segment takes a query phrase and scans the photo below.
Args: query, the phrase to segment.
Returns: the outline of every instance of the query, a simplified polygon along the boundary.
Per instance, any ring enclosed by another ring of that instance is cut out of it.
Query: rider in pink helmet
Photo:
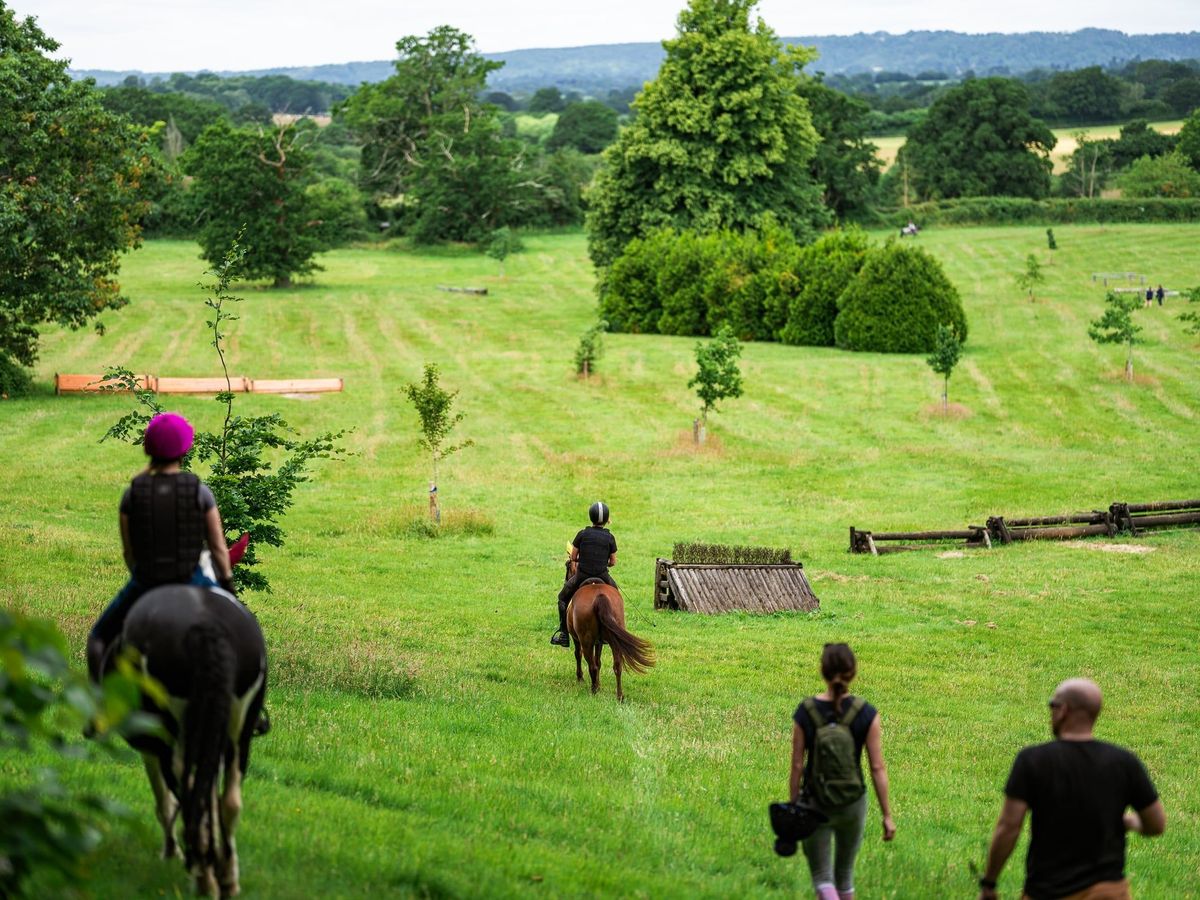
[[[89,635],[87,651],[89,671],[97,681],[102,673],[104,656],[121,630],[128,612],[139,597],[151,588],[166,584],[188,584],[223,588],[233,594],[232,571],[221,519],[212,491],[194,474],[183,470],[180,463],[192,447],[194,430],[185,418],[176,413],[162,413],[149,420],[142,445],[150,461],[146,469],[134,477],[121,499],[119,521],[125,561],[131,573],[126,584],[102,614]],[[200,555],[207,545],[220,582],[213,582],[200,567]]]

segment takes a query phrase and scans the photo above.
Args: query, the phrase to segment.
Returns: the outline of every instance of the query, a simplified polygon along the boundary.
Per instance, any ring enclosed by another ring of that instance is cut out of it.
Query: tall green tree
[[[304,275],[320,269],[313,257],[333,245],[318,216],[318,208],[326,208],[319,197],[306,191],[315,179],[307,146],[292,126],[279,126],[268,129],[236,129],[222,120],[205,129],[183,158],[184,171],[195,177],[193,203],[203,217],[198,236],[204,258],[219,267],[229,247],[238,241],[244,227],[246,237],[241,243],[245,251],[239,274],[249,278],[270,278],[276,287],[288,287],[294,275]]]
[[[1057,140],[1046,124],[1028,114],[1029,96],[1023,84],[1006,78],[970,79],[942,96],[931,105],[926,118],[909,130],[903,152],[909,169],[911,185],[922,199],[973,196],[1015,196],[1042,198],[1049,192],[1052,163],[1049,155]]]
[[[818,142],[807,105],[798,90],[803,65],[812,58],[812,51],[783,45],[762,20],[750,21],[755,0],[692,0],[679,17],[676,37],[663,43],[666,55],[655,80],[647,84],[635,102],[636,118],[608,149],[588,197],[589,253],[597,267],[608,267],[632,239],[663,227],[709,232],[723,228],[743,230],[760,226],[769,213],[799,237],[811,235],[815,224],[826,219],[809,167]]]
[[[821,138],[809,167],[814,181],[821,187],[823,203],[840,219],[865,208],[870,193],[880,179],[881,164],[876,154],[878,148],[866,139],[870,107],[864,102],[828,87],[816,78],[801,80],[800,93],[808,103],[814,127]]]
[[[1177,146],[1178,151],[1193,169],[1200,171],[1200,109],[1196,109],[1184,123],[1179,132]]]
[[[104,107],[92,83],[74,81],[67,73],[68,61],[48,57],[60,47],[29,18],[21,20],[0,0],[0,357],[29,367],[37,357],[40,324],[52,322],[79,329],[104,311],[126,304],[116,280],[121,254],[139,243],[139,221],[147,208],[142,185],[154,168],[146,137]]]
[[[338,108],[338,114],[362,142],[361,183],[375,201],[393,209],[401,227],[420,242],[481,239],[503,225],[516,223],[528,192],[519,143],[503,137],[495,107],[479,101],[489,73],[503,66],[476,53],[471,36],[452,27],[440,26],[425,36],[407,36],[398,40],[394,75],[377,84],[364,84]]]
[[[589,100],[568,105],[559,116],[547,144],[547,149],[553,151],[567,146],[583,153],[592,154],[601,152],[615,140],[618,132],[618,117],[615,111],[599,101]]]

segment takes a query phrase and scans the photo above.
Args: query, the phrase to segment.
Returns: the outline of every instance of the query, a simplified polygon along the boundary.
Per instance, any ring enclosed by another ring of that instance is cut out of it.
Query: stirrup
[[[550,643],[557,646],[570,647],[570,637],[566,632],[559,630],[554,633],[550,640]]]

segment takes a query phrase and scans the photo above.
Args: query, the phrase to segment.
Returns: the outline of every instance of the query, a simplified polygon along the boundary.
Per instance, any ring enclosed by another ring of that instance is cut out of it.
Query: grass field
[[[1119,137],[1120,124],[1069,128],[1056,128],[1052,130],[1058,140],[1051,154],[1055,174],[1061,174],[1067,170],[1070,158],[1077,146],[1076,135],[1082,132],[1089,138],[1095,140]],[[885,170],[894,163],[898,152],[905,141],[904,135],[873,136],[869,140],[878,147],[877,155],[883,163]],[[1182,120],[1166,122],[1156,122],[1151,125],[1153,129],[1165,134],[1176,134],[1182,126]]]
[[[250,411],[279,411],[304,431],[354,427],[348,461],[323,464],[286,519],[288,546],[262,553],[276,591],[247,597],[269,636],[274,732],[256,744],[238,836],[247,897],[790,896],[807,892],[804,861],[773,856],[764,807],[786,792],[791,711],[820,682],[815,664],[823,641],[848,640],[860,655],[859,691],[880,707],[899,836],[884,846],[874,807],[857,873],[860,897],[973,897],[972,861],[981,864],[1011,759],[1022,745],[1049,737],[1045,701],[1060,678],[1091,675],[1107,692],[1099,736],[1133,747],[1148,765],[1169,811],[1165,837],[1131,843],[1128,869],[1138,899],[1200,896],[1198,532],[1181,530],[1138,538],[1146,554],[1104,552],[1098,543],[1021,545],[945,558],[932,551],[875,559],[846,554],[847,529],[978,525],[988,514],[1042,514],[1197,494],[1200,350],[1175,321],[1179,301],[1137,313],[1145,332],[1133,385],[1121,381],[1122,349],[1093,345],[1085,331],[1103,303],[1091,271],[1139,271],[1171,288],[1196,284],[1197,226],[1058,227],[1059,250],[1049,258],[1040,228],[927,230],[920,244],[943,259],[970,316],[970,339],[949,391],[968,414],[947,420],[931,413],[941,386],[921,358],[754,344],[744,351],[745,396],[712,418],[706,451],[690,448],[692,339],[610,335],[598,378],[581,383],[569,371],[574,344],[595,313],[582,235],[531,236],[500,278],[495,262],[473,253],[350,249],[329,254],[312,285],[283,293],[248,287],[230,338],[232,371],[255,377],[344,376],[346,392],[309,402],[251,394],[237,401]],[[160,374],[213,375],[193,244],[154,241],[128,258],[122,279],[133,303],[107,319],[108,334],[53,332],[45,339],[37,396],[0,405],[0,603],[53,618],[81,651],[86,628],[123,580],[114,507],[140,460],[136,449],[96,441],[128,404],[119,397],[53,397],[53,371],[88,372],[116,362]],[[626,680],[627,704],[617,706],[609,670],[596,697],[575,684],[571,654],[548,646],[563,549],[596,497],[611,503],[631,628],[657,645],[658,668]],[[678,539],[789,546],[805,564],[823,605],[817,614],[707,618],[651,611],[653,564]],[[183,869],[157,860],[158,835],[140,765],[132,759],[75,764],[68,781],[122,800],[139,813],[133,825],[116,824],[92,864],[94,897],[185,896]],[[470,512],[474,526],[431,541],[409,527],[423,506],[427,466],[415,443],[416,419],[400,388],[436,361],[467,415],[461,432],[475,441],[444,469],[440,494],[449,521]],[[1039,301],[1030,304],[1011,283],[1030,251],[1049,262]],[[169,404],[215,428],[218,407],[210,399],[179,397]],[[26,777],[37,760],[0,757],[0,787]],[[1005,897],[1018,891],[1025,841],[1000,882]],[[443,285],[487,285],[486,298],[437,291]]]

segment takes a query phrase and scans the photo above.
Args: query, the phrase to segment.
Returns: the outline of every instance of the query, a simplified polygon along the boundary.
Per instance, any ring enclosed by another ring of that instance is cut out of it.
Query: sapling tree
[[[713,337],[711,341],[697,343],[695,353],[698,370],[687,386],[694,389],[702,404],[700,418],[693,422],[694,443],[703,444],[706,438],[707,414],[717,408],[717,403],[725,399],[738,398],[742,393],[742,380],[738,363],[741,353],[741,346],[732,328],[725,324]]]
[[[310,467],[317,458],[340,458],[345,451],[341,443],[346,431],[326,432],[305,440],[277,413],[261,416],[244,416],[235,413],[235,399],[225,359],[225,324],[239,319],[228,308],[242,299],[230,293],[245,254],[239,233],[216,267],[204,273],[214,280],[199,285],[206,293],[205,304],[211,312],[206,324],[226,381],[226,389],[213,398],[225,408],[219,430],[196,429],[193,447],[181,464],[186,470],[208,470],[201,476],[213,492],[227,535],[249,534],[249,545],[239,565],[234,568],[234,582],[238,589],[271,591],[269,579],[252,568],[258,564],[257,546],[264,544],[281,548],[285,536],[278,519],[293,505],[295,487],[310,479]],[[111,426],[100,440],[114,438],[141,445],[147,421],[165,409],[158,395],[126,367],[118,366],[105,370],[106,390],[130,391],[135,397],[136,407]]]
[[[447,391],[439,385],[439,367],[435,364],[426,363],[422,381],[406,385],[405,392],[419,416],[422,434],[418,441],[419,445],[431,453],[432,477],[429,492],[430,519],[436,524],[440,522],[440,509],[438,501],[438,484],[439,462],[474,442],[469,439],[455,445],[449,442],[451,432],[466,417],[463,412],[451,412],[459,391]]]
[[[575,365],[576,373],[586,378],[595,370],[595,366],[603,351],[603,334],[608,330],[608,322],[602,319],[586,330],[581,337],[579,344],[575,352]]]
[[[925,360],[932,370],[943,377],[943,412],[948,412],[948,382],[951,374],[960,358],[962,345],[952,328],[939,324],[936,332],[934,352]]]
[[[1057,250],[1057,244],[1053,229],[1048,227],[1046,230],[1048,249],[1052,251]]]
[[[1015,276],[1015,282],[1019,288],[1028,292],[1030,302],[1035,301],[1035,288],[1046,280],[1040,263],[1035,255],[1031,253],[1027,257],[1024,271]]]
[[[1189,310],[1179,315],[1179,320],[1185,322],[1185,332],[1192,335],[1200,335],[1200,310]],[[1200,304],[1200,286],[1199,286],[1183,293],[1188,297],[1190,303],[1196,303]]]
[[[1106,308],[1102,316],[1090,323],[1088,333],[1093,340],[1101,344],[1125,344],[1127,348],[1127,356],[1125,368],[1125,376],[1128,381],[1133,381],[1133,346],[1142,328],[1133,322],[1133,313],[1142,303],[1138,294],[1120,294],[1110,291],[1106,297]]]
[[[491,258],[496,259],[499,263],[501,277],[504,277],[504,261],[509,255],[520,250],[523,246],[517,234],[506,225],[491,232],[487,243],[485,252]]]

